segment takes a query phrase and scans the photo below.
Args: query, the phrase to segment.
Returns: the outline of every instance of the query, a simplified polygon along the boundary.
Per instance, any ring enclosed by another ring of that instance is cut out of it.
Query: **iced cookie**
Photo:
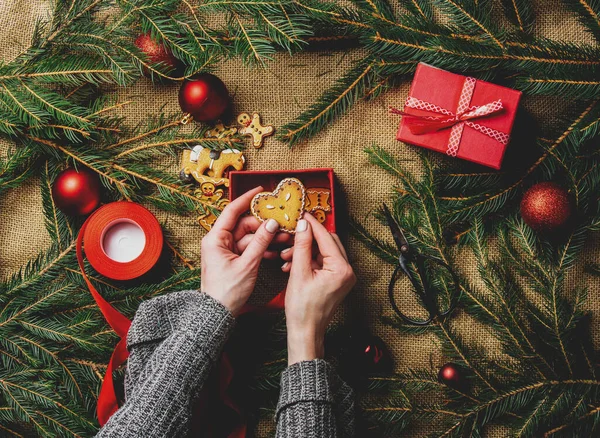
[[[273,192],[262,192],[256,195],[251,202],[251,211],[254,216],[261,221],[265,221],[271,218],[276,220],[280,226],[280,230],[290,233],[295,233],[296,226],[298,221],[302,216],[306,199],[306,192],[302,182],[295,178],[284,178],[277,186]]]
[[[331,205],[329,204],[330,190],[325,188],[311,188],[307,189],[306,188],[307,200],[305,207],[305,210],[311,213],[317,210],[320,210],[328,212],[331,211]]]
[[[239,129],[239,133],[244,136],[252,136],[254,148],[261,148],[265,137],[273,135],[275,131],[272,125],[262,125],[259,114],[255,113],[251,116],[247,113],[243,113],[238,116],[238,123],[243,127]]]

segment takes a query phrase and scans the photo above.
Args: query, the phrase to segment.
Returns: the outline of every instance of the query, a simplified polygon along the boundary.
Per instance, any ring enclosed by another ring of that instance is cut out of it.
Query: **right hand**
[[[311,214],[305,214],[304,219],[299,222],[296,230],[294,247],[282,253],[282,258],[287,261],[282,270],[290,272],[285,299],[285,308],[288,337],[288,365],[305,360],[311,360],[324,357],[324,340],[326,329],[331,320],[336,309],[357,281],[344,249],[338,236],[330,233]],[[313,236],[318,246],[317,256],[313,259]]]

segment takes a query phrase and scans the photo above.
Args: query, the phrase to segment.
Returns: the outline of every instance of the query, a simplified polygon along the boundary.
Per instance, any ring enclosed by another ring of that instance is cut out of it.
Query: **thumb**
[[[250,264],[258,262],[262,259],[264,253],[268,248],[274,238],[276,233],[279,228],[279,224],[274,219],[270,219],[262,224],[256,231],[247,247],[244,251],[241,256],[245,263]]]
[[[290,272],[292,276],[295,275],[305,276],[312,271],[312,248],[313,238],[312,229],[309,223],[304,218],[297,223],[294,245],[294,249],[292,265]]]

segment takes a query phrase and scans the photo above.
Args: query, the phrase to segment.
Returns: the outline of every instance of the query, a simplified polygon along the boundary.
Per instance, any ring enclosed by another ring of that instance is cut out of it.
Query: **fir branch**
[[[482,216],[486,214],[500,210],[508,201],[516,196],[517,189],[526,181],[528,177],[545,163],[556,149],[566,144],[569,136],[575,132],[579,125],[596,105],[598,101],[594,101],[584,110],[578,116],[570,125],[546,150],[514,183],[494,193],[489,193],[473,195],[456,200],[454,199],[448,200],[449,207],[453,212],[457,221],[468,219],[474,216]]]
[[[73,230],[68,220],[63,213],[58,210],[51,193],[51,177],[48,160],[46,161],[43,170],[41,181],[41,192],[45,218],[46,228],[53,241],[55,241],[60,249],[66,248],[69,244],[73,242],[74,236]]]
[[[534,13],[531,1],[529,0],[502,0],[503,5],[507,16],[513,24],[517,26],[521,32],[530,33],[534,24]]]
[[[600,97],[600,81],[596,80],[583,80],[561,79],[525,77],[518,78],[516,84],[519,89],[526,93],[532,94],[551,95],[561,95],[578,99],[596,99]]]
[[[344,77],[330,90],[323,95],[316,104],[312,105],[310,109],[301,114],[295,121],[286,125],[282,128],[283,132],[278,137],[287,142],[292,146],[297,142],[303,139],[308,138],[314,135],[326,125],[347,112],[350,106],[364,96],[373,80],[373,76],[371,72],[374,64],[362,62]]]
[[[29,147],[22,147],[15,150],[11,147],[8,151],[7,156],[4,160],[0,161],[0,193],[6,190],[20,186],[24,182],[35,173],[34,165],[36,161],[34,152]]]
[[[435,0],[435,3],[438,4],[443,11],[460,26],[469,29],[473,29],[474,32],[482,32],[502,50],[504,50],[504,46],[500,40],[495,35],[497,32],[483,16],[485,12],[481,12],[477,5],[471,0],[464,0],[459,2],[458,0]]]
[[[181,120],[176,120],[169,122],[165,123],[157,127],[153,127],[147,131],[139,133],[133,136],[113,144],[108,145],[103,148],[106,150],[110,150],[124,145],[133,142],[135,142],[164,130],[181,125]]]
[[[597,41],[600,41],[600,2],[597,0],[562,0],[577,16],[580,21],[587,29],[595,37]]]

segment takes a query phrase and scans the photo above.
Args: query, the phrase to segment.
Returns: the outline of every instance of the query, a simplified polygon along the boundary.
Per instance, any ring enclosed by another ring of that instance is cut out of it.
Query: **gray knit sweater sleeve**
[[[194,291],[185,291],[155,298],[142,304],[137,312],[127,337],[127,343],[130,350],[126,382],[126,402],[110,419],[97,435],[102,438],[111,437],[174,437],[185,436],[188,432],[192,403],[207,377],[234,325],[234,318],[224,306],[207,295]]]
[[[234,325],[234,318],[224,306],[207,295],[196,291],[183,291],[162,296],[142,303],[135,316],[127,338],[127,346],[130,351],[125,378],[126,402],[110,419],[96,436],[101,438],[176,437],[186,436],[189,432],[192,406]],[[292,365],[281,375],[282,390],[277,412],[277,437],[308,437],[323,438],[353,436],[354,424],[352,391],[333,371],[325,361],[317,360]]]
[[[305,361],[294,364],[286,369],[281,375],[281,391],[276,413],[277,428],[276,433],[276,438],[319,438],[350,437],[354,436],[355,429],[354,418],[354,397],[352,389],[343,381],[337,375],[326,361],[319,359],[309,361]]]

